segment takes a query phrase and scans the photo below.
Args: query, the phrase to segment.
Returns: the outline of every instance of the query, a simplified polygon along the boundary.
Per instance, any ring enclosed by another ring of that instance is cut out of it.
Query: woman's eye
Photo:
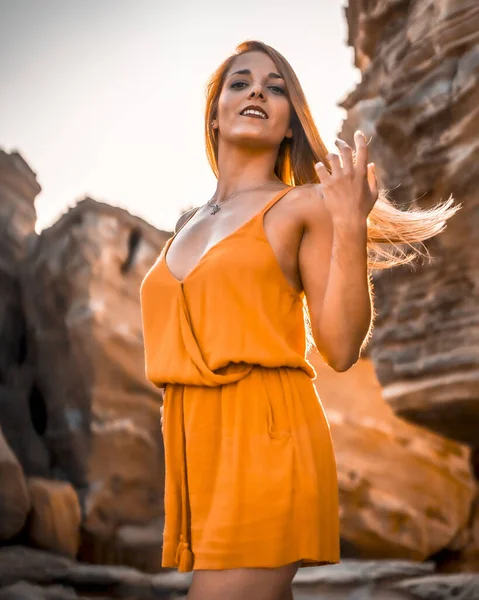
[[[276,94],[277,93],[285,95],[287,91],[283,88],[279,86],[270,86],[270,89],[274,90]],[[243,89],[242,88],[238,86],[245,86],[248,84],[245,82],[238,81],[231,84],[231,88],[239,89]]]

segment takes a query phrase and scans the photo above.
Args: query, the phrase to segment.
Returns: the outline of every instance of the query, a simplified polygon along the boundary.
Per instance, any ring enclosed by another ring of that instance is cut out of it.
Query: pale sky
[[[203,136],[204,90],[209,75],[245,39],[260,39],[283,53],[299,77],[323,140],[331,150],[345,114],[336,104],[354,87],[360,76],[353,65],[352,50],[346,46],[346,25],[341,0],[269,0],[232,2],[217,0],[0,0],[0,148],[9,151],[18,150],[36,174],[42,190],[36,200],[37,232],[50,225],[85,195],[123,208],[162,229],[171,230],[183,208],[205,203],[214,194],[216,181],[207,162]]]

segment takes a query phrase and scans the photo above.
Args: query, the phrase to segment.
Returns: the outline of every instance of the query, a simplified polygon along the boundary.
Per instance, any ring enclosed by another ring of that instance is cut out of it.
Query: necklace
[[[269,181],[264,183],[263,183],[251,188],[244,189],[234,193],[221,202],[221,206],[220,206],[218,203],[210,204],[211,200],[206,203],[206,205],[214,210],[209,214],[213,215],[217,213],[221,208],[222,205],[229,201],[234,197],[240,194],[248,191],[252,191],[273,182]]]

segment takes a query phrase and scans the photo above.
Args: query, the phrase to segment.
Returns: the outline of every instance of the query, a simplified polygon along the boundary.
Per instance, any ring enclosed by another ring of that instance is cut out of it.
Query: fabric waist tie
[[[248,375],[254,365],[245,363],[232,365],[228,373],[222,374],[216,373],[209,369],[203,357],[191,327],[191,321],[183,287],[179,295],[180,307],[180,321],[181,333],[186,350],[190,358],[197,370],[199,378],[198,385],[213,386],[217,386],[226,384],[236,382]]]
[[[183,394],[180,394],[181,400],[182,427],[181,432],[181,500],[182,505],[181,510],[181,526],[180,539],[177,547],[176,556],[176,560],[178,564],[178,570],[181,572],[192,571],[194,563],[194,556],[191,549],[189,533],[190,533],[190,521],[187,482],[186,459],[186,445],[184,421]]]

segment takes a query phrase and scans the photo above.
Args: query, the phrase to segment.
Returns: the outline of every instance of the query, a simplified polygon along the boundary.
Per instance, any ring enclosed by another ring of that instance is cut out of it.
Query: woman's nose
[[[250,97],[255,97],[256,95],[262,98],[263,98],[263,94],[261,90],[260,86],[255,86],[252,90],[250,94]]]

